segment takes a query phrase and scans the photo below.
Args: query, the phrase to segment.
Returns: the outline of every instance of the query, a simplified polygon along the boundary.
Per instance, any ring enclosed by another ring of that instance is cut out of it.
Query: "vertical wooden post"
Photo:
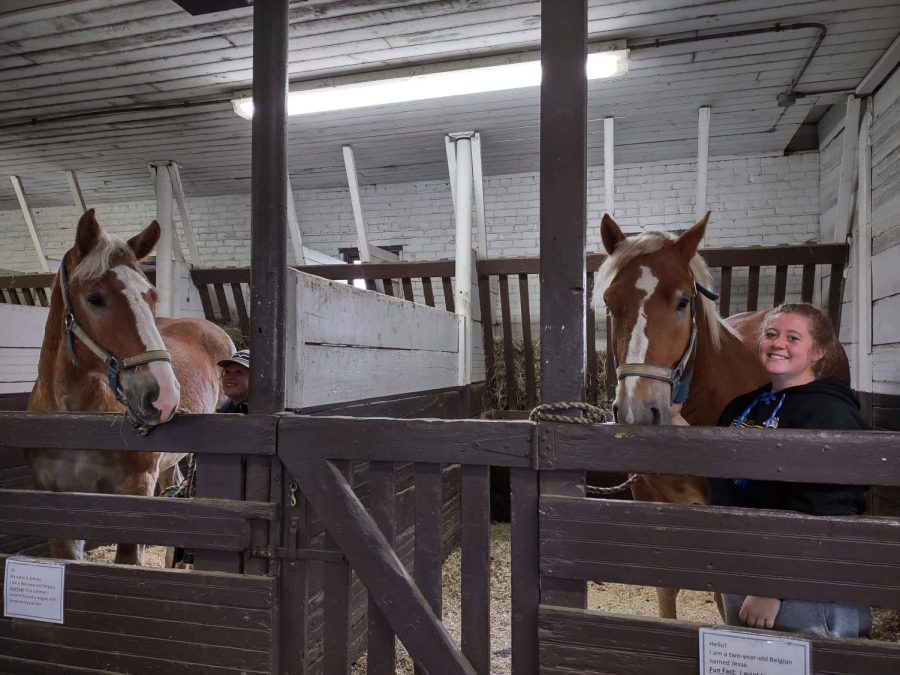
[[[18,176],[10,176],[11,182],[18,199],[22,213],[29,231],[42,271],[47,272],[51,271],[45,252],[45,248],[43,240],[37,228],[23,187],[21,181]]]
[[[254,112],[252,123],[251,245],[251,367],[249,405],[251,413],[273,414],[283,411],[285,382],[284,369],[286,336],[285,313],[286,289],[287,181],[286,126],[288,0],[272,0],[254,5],[253,20],[254,33],[253,52]],[[269,461],[262,457],[248,457],[246,468],[246,499],[269,501]],[[245,572],[259,574],[266,572],[268,562],[261,558],[249,557],[245,559]],[[267,531],[257,528],[252,531],[252,547],[263,548],[267,545]]]
[[[833,242],[838,243],[845,243],[851,229],[851,203],[854,190],[856,188],[859,159],[857,153],[861,107],[861,98],[851,95],[847,97],[842,144],[842,153],[838,191],[834,220],[834,233]]]
[[[302,242],[302,238],[299,225],[299,220],[297,216],[292,188],[289,174],[286,174],[286,198],[287,220],[294,259],[294,265],[301,266],[307,264],[306,258]]]
[[[454,302],[456,313],[460,318],[459,335],[459,374],[458,385],[463,386],[471,383],[472,307],[471,283],[473,267],[472,238],[472,211],[473,195],[472,150],[471,146],[473,131],[449,135],[456,147],[456,205],[455,214],[456,232],[455,281]]]
[[[68,182],[75,206],[79,216],[87,210],[86,206],[75,172],[71,170],[67,170],[66,173],[67,182]]]
[[[488,247],[486,233],[486,221],[484,205],[483,176],[480,134],[476,131],[473,135],[471,144],[474,199],[477,235],[477,244],[476,248],[479,259],[486,259],[488,255]]]
[[[152,164],[152,171],[154,176],[157,205],[156,212],[156,219],[160,225],[161,233],[156,249],[156,278],[155,282],[159,295],[157,310],[158,315],[162,317],[172,317],[174,313],[174,278],[173,257],[174,225],[172,215],[173,200],[172,185],[165,163]]]
[[[542,399],[544,403],[584,401],[586,369],[586,116],[586,56],[587,0],[542,0],[542,65],[540,149],[540,277]],[[542,578],[541,583],[541,603],[584,608],[586,599],[585,582],[555,578]],[[540,495],[584,496],[584,472],[545,472],[541,477]],[[533,629],[537,631],[537,610],[535,606]]]
[[[872,197],[871,187],[872,157],[871,136],[872,108],[870,104],[864,114],[859,132],[858,153],[858,170],[856,230],[853,234],[853,251],[852,264],[854,277],[853,292],[853,319],[854,333],[852,381],[856,390],[864,394],[871,394],[873,389],[872,334],[872,275],[871,260],[872,238],[871,229]],[[871,407],[871,396],[864,396],[866,408]],[[849,129],[845,129],[845,133],[854,133]],[[867,411],[871,420],[871,410]]]
[[[698,220],[704,216],[707,211],[707,189],[708,167],[709,141],[710,107],[699,107],[698,116],[698,138],[697,161],[697,189],[695,203],[695,219]]]
[[[612,218],[614,213],[615,192],[614,183],[614,117],[607,117],[604,121],[604,174],[605,196],[605,210]]]

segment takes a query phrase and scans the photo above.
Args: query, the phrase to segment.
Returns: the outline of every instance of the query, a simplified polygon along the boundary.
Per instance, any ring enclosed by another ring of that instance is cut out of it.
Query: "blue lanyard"
[[[754,399],[738,418],[734,421],[734,426],[739,428],[743,426],[748,416],[758,403],[771,404],[777,396],[775,392],[763,392]],[[782,393],[774,409],[771,414],[762,425],[762,428],[770,428],[773,422],[777,425],[777,420],[776,416],[786,397],[786,393]]]
[[[764,392],[757,396],[735,421],[734,426],[738,428],[742,428],[747,417],[758,403],[768,404],[774,402],[777,396],[775,392]],[[762,425],[762,428],[770,428],[773,422],[777,424],[777,420],[776,416],[786,397],[786,393],[782,393],[774,409],[771,414]],[[734,484],[742,488],[747,488],[749,481],[746,479],[733,479]]]

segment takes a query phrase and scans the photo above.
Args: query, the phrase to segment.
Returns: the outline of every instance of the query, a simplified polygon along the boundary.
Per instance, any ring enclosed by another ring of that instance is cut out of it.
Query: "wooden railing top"
[[[702,250],[701,254],[711,267],[734,267],[827,264],[845,264],[849,248],[847,244],[804,244],[775,246],[731,247]],[[332,280],[440,277],[453,276],[455,269],[454,260],[444,260],[367,263],[352,266],[339,264],[299,266],[294,269]],[[491,258],[477,261],[478,275],[485,276],[507,274],[536,274],[540,272],[540,257]],[[220,267],[191,270],[192,278],[198,284],[236,283],[250,283],[250,267]],[[54,277],[53,273],[23,273],[0,276],[0,289],[49,287]],[[607,256],[601,253],[587,253],[587,271],[595,272]]]
[[[37,288],[46,288],[51,286],[56,273],[18,273],[16,274],[0,276],[0,289]]]
[[[737,267],[824,264],[845,264],[850,247],[846,244],[803,244],[799,245],[736,247],[730,247],[701,250],[701,254],[710,267]],[[511,257],[509,258],[492,258],[478,261],[478,273],[482,276],[505,274],[538,274],[540,270],[540,257]],[[602,253],[588,253],[586,266],[588,272],[596,272],[607,256]]]

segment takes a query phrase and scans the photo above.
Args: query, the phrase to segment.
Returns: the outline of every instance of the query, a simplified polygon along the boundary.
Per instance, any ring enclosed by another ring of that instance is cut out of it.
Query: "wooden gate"
[[[695,674],[698,670],[698,625],[584,610],[584,583],[590,580],[833,601],[900,608],[900,539],[896,519],[872,517],[814,517],[790,513],[589,499],[559,487],[559,476],[583,475],[584,470],[658,472],[758,479],[891,485],[900,483],[900,457],[886,451],[900,441],[897,433],[630,427],[525,422],[345,419],[321,419],[285,416],[279,424],[279,457],[324,520],[329,536],[369,591],[368,672],[394,672],[393,634],[398,635],[419,666],[432,673],[489,673],[492,647],[489,631],[487,470],[490,465],[509,467],[513,492],[511,640],[514,673]],[[441,465],[461,463],[462,619],[460,649],[455,647],[440,623],[440,563],[433,538],[439,523],[436,494]],[[813,673],[885,675],[900,670],[900,645],[864,640],[814,639]],[[391,547],[394,518],[391,483],[397,463],[413,462],[416,488],[416,563],[410,575]],[[380,496],[368,511],[347,484],[342,467],[348,461],[368,461],[374,479],[369,497]],[[344,650],[332,664],[350,665]]]

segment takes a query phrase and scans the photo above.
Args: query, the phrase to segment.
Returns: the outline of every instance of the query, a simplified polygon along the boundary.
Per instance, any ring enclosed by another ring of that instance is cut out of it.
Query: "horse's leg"
[[[153,469],[145,472],[126,481],[117,489],[115,493],[140,496],[153,496],[158,477],[158,465],[154,463]],[[115,563],[120,564],[144,565],[145,544],[124,543],[120,542],[117,546]]]
[[[679,590],[675,588],[657,587],[657,591],[659,614],[660,618],[673,619],[677,619],[677,606],[676,601]]]
[[[51,552],[53,558],[79,561],[83,559],[84,551],[84,540],[73,540],[51,539],[49,541]]]
[[[722,618],[723,623],[726,622],[724,606],[722,596],[720,592],[714,592],[714,599],[721,618]]]

